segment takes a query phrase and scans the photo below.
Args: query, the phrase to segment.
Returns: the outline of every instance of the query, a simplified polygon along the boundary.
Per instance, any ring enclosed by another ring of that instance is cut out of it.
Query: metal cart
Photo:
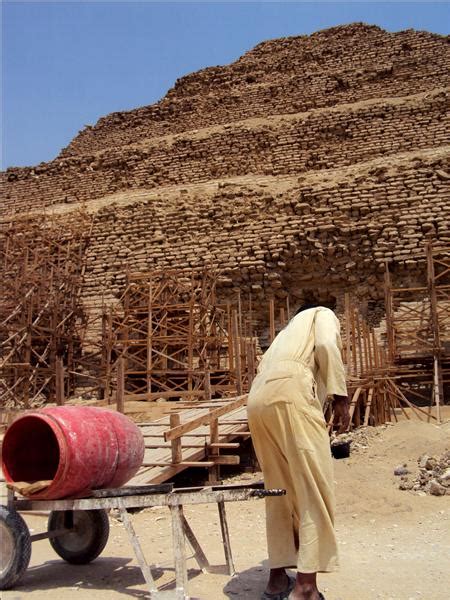
[[[225,503],[286,494],[284,489],[265,490],[262,483],[243,485],[223,485],[174,489],[172,484],[153,485],[93,491],[90,496],[76,499],[50,500],[35,500],[16,497],[14,491],[8,490],[7,504],[0,506],[0,542],[1,546],[0,575],[0,590],[13,587],[27,569],[30,559],[32,542],[47,538],[58,555],[69,563],[84,564],[91,562],[101,553],[107,543],[109,532],[108,510],[116,508],[125,529],[146,583],[152,600],[172,599],[179,600],[188,600],[185,540],[189,542],[201,571],[207,572],[212,569],[183,512],[184,505],[217,503],[227,571],[231,575],[235,573],[225,510]],[[136,534],[129,514],[150,507],[168,506],[171,516],[176,585],[175,590],[165,591],[158,590]],[[31,535],[20,511],[50,511],[47,532]]]

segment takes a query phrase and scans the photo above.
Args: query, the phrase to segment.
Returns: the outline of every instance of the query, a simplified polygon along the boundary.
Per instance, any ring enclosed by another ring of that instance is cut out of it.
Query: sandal
[[[264,592],[261,596],[261,600],[286,600],[291,592],[295,585],[295,579],[288,576],[288,585],[285,591],[274,593]]]

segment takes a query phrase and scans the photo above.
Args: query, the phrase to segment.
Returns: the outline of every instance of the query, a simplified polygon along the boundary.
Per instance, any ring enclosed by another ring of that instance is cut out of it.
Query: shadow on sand
[[[223,589],[224,594],[229,598],[235,600],[258,600],[263,592],[267,583],[269,568],[268,561],[264,561],[258,565],[238,573],[227,583]]]
[[[60,560],[51,560],[37,566],[29,567],[14,589],[18,594],[40,590],[44,591],[59,588],[78,589],[81,593],[80,598],[95,597],[95,590],[112,590],[125,596],[142,599],[149,598],[149,592],[144,589],[133,589],[136,585],[144,588],[145,582],[139,566],[129,564],[133,560],[129,558],[100,558],[87,565],[72,565]],[[152,567],[152,575],[159,590],[170,590],[175,588],[174,568],[158,568]],[[170,580],[158,585],[158,580],[168,571],[171,572]],[[189,580],[199,575],[201,571],[189,568],[188,575]]]

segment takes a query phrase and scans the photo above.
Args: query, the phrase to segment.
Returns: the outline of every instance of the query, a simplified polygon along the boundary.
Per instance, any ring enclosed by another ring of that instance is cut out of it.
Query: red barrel
[[[91,489],[122,486],[137,472],[142,463],[144,452],[144,439],[138,427],[128,418],[120,413],[101,408],[66,406],[64,407],[46,408],[27,412],[12,423],[5,434],[2,449],[2,468],[7,482],[27,482],[31,483],[42,480],[51,480],[49,487],[33,495],[33,499],[58,499],[81,495]]]

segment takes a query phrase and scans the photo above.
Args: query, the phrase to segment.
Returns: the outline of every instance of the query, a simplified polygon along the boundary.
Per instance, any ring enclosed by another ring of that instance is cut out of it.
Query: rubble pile
[[[418,460],[418,473],[414,474],[410,472],[407,464],[402,465],[395,468],[394,474],[400,477],[399,490],[411,490],[417,492],[421,491],[431,495],[439,496],[450,495],[450,450],[446,450],[440,457],[432,456],[425,454],[421,455]]]
[[[331,436],[331,447],[348,442],[350,445],[351,454],[356,453],[363,453],[368,449],[373,440],[382,435],[383,431],[390,425],[384,425],[376,427],[360,427],[348,432],[340,434],[332,433]]]

